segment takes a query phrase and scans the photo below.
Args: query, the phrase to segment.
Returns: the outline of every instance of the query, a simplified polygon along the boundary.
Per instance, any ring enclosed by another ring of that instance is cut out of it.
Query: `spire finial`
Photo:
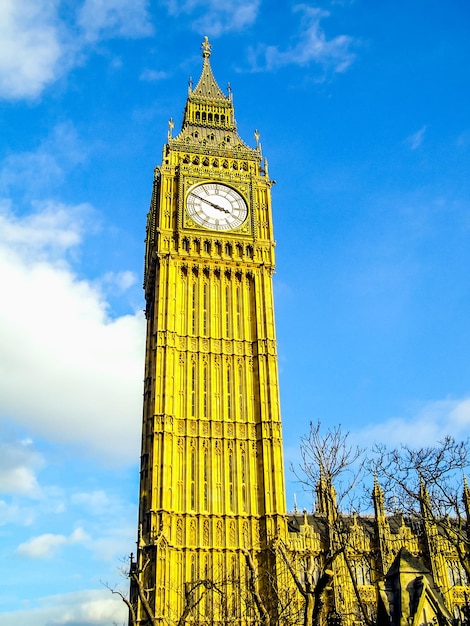
[[[205,36],[203,41],[201,45],[202,53],[202,55],[204,59],[208,59],[210,57],[211,53],[211,49],[212,47],[210,43],[209,44],[208,36]]]

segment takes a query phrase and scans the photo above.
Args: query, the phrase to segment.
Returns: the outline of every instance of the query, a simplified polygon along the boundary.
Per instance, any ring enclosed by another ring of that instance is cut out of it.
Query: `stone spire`
[[[372,497],[374,505],[375,513],[376,517],[381,520],[385,519],[384,494],[382,490],[378,481],[377,474],[374,474],[374,485],[372,493]]]
[[[236,152],[239,156],[245,155],[251,158],[255,155],[261,157],[259,144],[255,149],[249,148],[239,136],[237,131],[231,89],[228,90],[228,95],[224,94],[217,83],[210,64],[211,45],[206,35],[201,45],[203,64],[201,75],[194,89],[191,79],[188,88],[188,93],[181,130],[178,136],[174,137],[169,133],[168,143],[171,147],[193,151],[201,151],[205,153],[209,150],[213,153],[223,154]]]
[[[201,45],[203,60],[204,58],[202,72],[200,78],[194,90],[190,90],[189,95],[202,98],[206,98],[212,100],[230,100],[230,98],[224,95],[224,94],[218,85],[211,68],[210,62],[210,58],[212,47],[206,35]]]
[[[467,482],[466,477],[464,477],[463,482],[463,491],[462,500],[464,505],[467,518],[467,523],[470,523],[470,489]]]

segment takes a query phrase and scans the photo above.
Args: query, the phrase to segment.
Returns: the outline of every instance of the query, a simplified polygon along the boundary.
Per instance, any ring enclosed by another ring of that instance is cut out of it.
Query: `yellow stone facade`
[[[293,626],[302,624],[412,626],[457,615],[464,622],[468,590],[466,578],[455,552],[434,527],[418,528],[404,519],[385,517],[379,484],[374,489],[375,516],[338,519],[333,490],[318,484],[315,514],[286,514],[272,277],[275,267],[271,193],[272,184],[256,133],[256,148],[251,148],[238,136],[231,93],[222,93],[210,67],[210,47],[207,37],[202,45],[203,69],[195,88],[190,83],[181,131],[174,137],[172,120],[160,165],[156,169],[147,226],[144,288],[147,324],[138,541],[137,556],[131,560],[131,622],[136,626],[180,626],[184,624]],[[394,602],[406,602],[399,589],[402,584],[410,588],[419,584],[422,591],[415,613],[397,616]],[[430,572],[420,570],[413,558],[417,556]],[[324,577],[322,594],[313,599]],[[466,490],[466,507],[470,511],[470,493]]]
[[[161,165],[155,169],[154,186],[147,226],[145,276],[147,335],[139,521],[139,545],[136,565],[158,624],[176,624],[191,599],[191,584],[204,587],[203,612],[211,613],[210,623],[249,623],[237,589],[247,583],[246,564],[248,553],[256,568],[269,562],[274,572],[277,566],[268,548],[273,538],[285,534],[285,493],[272,280],[275,248],[271,207],[271,180],[259,146],[250,149],[237,134],[231,93],[226,97],[217,85],[210,66],[210,46],[206,38],[203,44],[203,70],[195,89],[190,86],[181,132],[173,138],[171,123]],[[147,619],[139,602],[138,621]]]

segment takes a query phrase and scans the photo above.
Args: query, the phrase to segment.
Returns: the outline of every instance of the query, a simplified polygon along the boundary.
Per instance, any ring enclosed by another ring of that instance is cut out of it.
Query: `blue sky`
[[[122,559],[134,549],[144,344],[142,283],[143,241],[154,166],[159,165],[170,116],[179,128],[190,76],[197,81],[201,68],[200,41],[208,34],[213,45],[212,66],[220,86],[232,85],[239,133],[252,146],[257,128],[275,185],[273,199],[277,245],[276,308],[286,466],[296,460],[299,440],[311,420],[345,427],[359,443],[412,441],[418,445],[434,442],[447,433],[466,438],[470,422],[470,7],[464,0],[326,1],[320,4],[239,0],[235,9],[219,1],[81,0],[7,0],[0,5],[0,379],[0,620],[3,626],[99,626],[126,622],[122,603],[102,585],[128,586],[120,574]],[[312,505],[287,472],[289,508],[295,491],[300,507]]]

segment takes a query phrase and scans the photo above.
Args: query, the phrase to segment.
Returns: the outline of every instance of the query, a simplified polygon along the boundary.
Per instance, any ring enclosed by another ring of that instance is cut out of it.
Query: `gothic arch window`
[[[370,568],[368,564],[365,559],[357,559],[353,564],[353,569],[355,576],[356,581],[358,585],[362,586],[371,584],[370,575]]]
[[[229,167],[229,164],[227,160],[224,160],[222,164],[222,167],[226,169]]]
[[[213,117],[212,113],[209,113],[208,116],[208,121],[211,122],[212,122],[213,118]]]
[[[253,258],[253,247],[250,245],[248,245],[246,249],[246,253],[249,258]]]
[[[188,164],[190,162],[190,158],[188,154],[186,154],[183,159],[183,163]]]
[[[219,115],[216,113],[214,117],[215,124],[216,122],[218,125],[219,121]]]
[[[211,242],[207,240],[205,240],[204,243],[204,251],[206,254],[210,254],[211,248]]]
[[[210,162],[208,157],[205,157],[203,161],[203,165],[207,167],[210,165]]]
[[[206,112],[202,112],[202,121],[205,122],[206,120]]]
[[[200,121],[200,112],[198,111],[196,111],[196,116],[195,114],[196,121]]]
[[[185,252],[189,251],[189,239],[186,237],[184,237],[182,241],[182,247]]]
[[[199,157],[197,156],[196,155],[193,159],[192,163],[195,165],[199,165]]]
[[[193,136],[197,139],[199,136],[198,131],[195,131]]]
[[[222,114],[220,119],[222,124],[226,123],[225,122],[225,115]]]
[[[225,254],[229,256],[233,255],[232,254],[232,247],[230,243],[227,243],[225,247]]]
[[[449,582],[451,586],[463,586],[467,584],[467,578],[463,569],[463,568],[458,560],[449,560],[447,563],[447,567]]]

